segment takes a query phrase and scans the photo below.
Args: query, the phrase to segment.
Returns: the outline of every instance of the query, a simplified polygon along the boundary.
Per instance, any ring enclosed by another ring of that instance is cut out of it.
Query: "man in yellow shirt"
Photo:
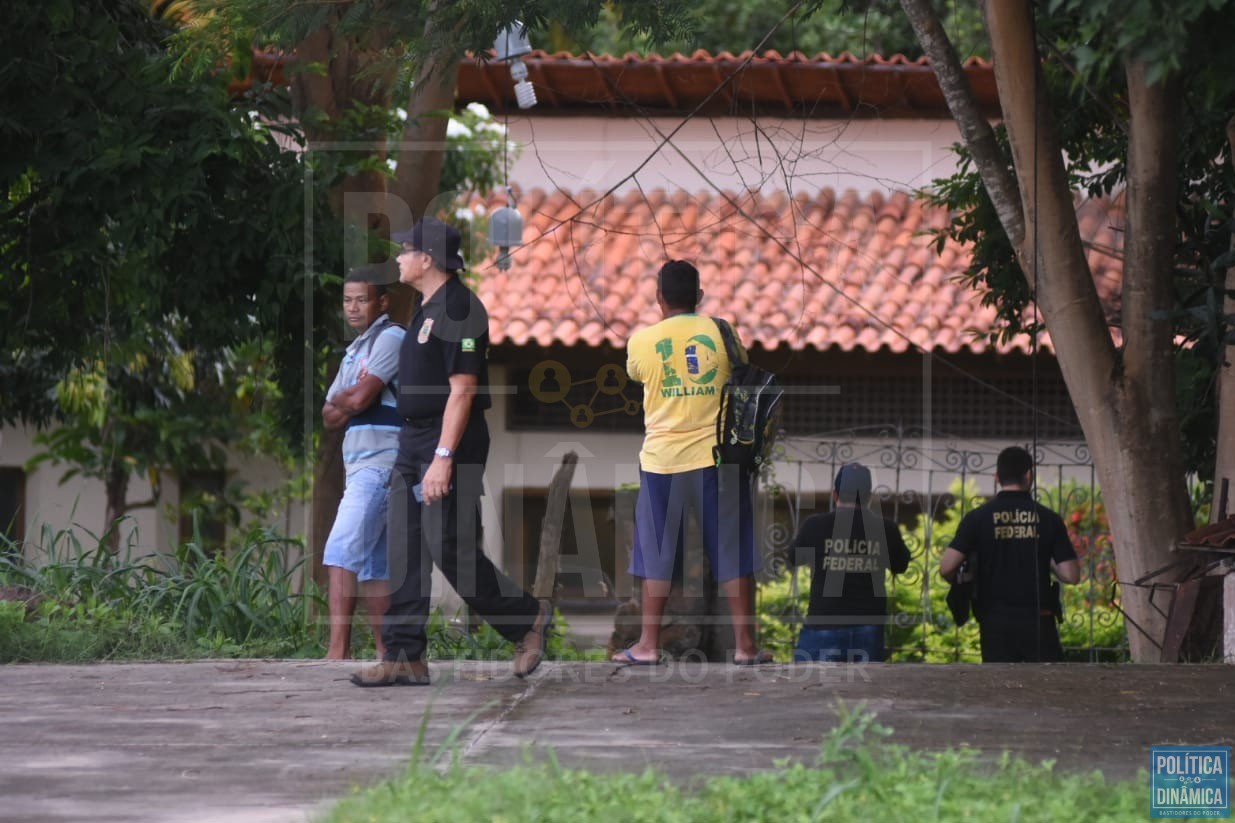
[[[716,418],[722,390],[732,369],[716,321],[695,313],[702,294],[697,269],[687,261],[671,260],[660,269],[657,298],[664,320],[633,335],[628,342],[627,374],[644,387],[645,438],[640,455],[640,491],[636,509],[635,543],[629,573],[642,579],[642,622],[639,642],[613,656],[615,662],[646,666],[659,662],[661,623],[676,567],[680,565],[685,524],[693,512],[698,521],[713,573],[729,603],[735,634],[734,662],[741,666],[770,662],[770,655],[757,649],[754,634],[754,575],[758,564],[754,549],[751,477],[735,466],[717,467],[712,449],[716,442]]]

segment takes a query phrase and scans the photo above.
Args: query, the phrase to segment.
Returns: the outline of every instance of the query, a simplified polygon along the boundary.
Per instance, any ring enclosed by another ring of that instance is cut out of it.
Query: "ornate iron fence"
[[[899,523],[913,557],[908,571],[891,579],[889,596],[894,605],[888,631],[889,660],[978,661],[976,626],[956,627],[944,603],[947,584],[937,576],[938,561],[961,516],[993,492],[996,456],[1010,442],[962,442],[918,428],[881,426],[847,430],[816,438],[789,438],[779,442],[774,462],[763,480],[759,517],[768,568],[772,577],[789,578],[791,610],[786,622],[799,624],[807,601],[796,571],[776,567],[775,560],[791,543],[802,521],[811,514],[829,510],[832,480],[841,464],[858,461],[873,470],[876,502],[886,517]],[[1064,620],[1060,628],[1067,659],[1092,662],[1127,659],[1123,620],[1113,603],[1115,574],[1112,547],[1091,457],[1085,443],[1023,443],[1036,456],[1038,500],[1063,515],[1083,567],[1080,584],[1065,587]]]

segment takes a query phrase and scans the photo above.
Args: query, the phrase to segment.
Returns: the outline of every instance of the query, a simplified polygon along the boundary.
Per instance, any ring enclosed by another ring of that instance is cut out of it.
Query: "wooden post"
[[[566,453],[550,484],[540,538],[536,575],[532,593],[535,598],[553,600],[559,561],[566,505],[578,458],[574,450]]]

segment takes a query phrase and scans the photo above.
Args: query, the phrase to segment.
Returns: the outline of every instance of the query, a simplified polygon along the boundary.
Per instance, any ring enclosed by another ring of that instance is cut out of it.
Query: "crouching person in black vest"
[[[458,231],[435,219],[426,217],[409,231],[392,237],[404,248],[398,257],[401,281],[415,287],[423,297],[406,334],[400,354],[398,410],[403,419],[390,495],[390,545],[391,601],[383,623],[385,653],[382,662],[353,674],[352,682],[359,686],[428,685],[426,624],[429,616],[432,566],[435,562],[467,604],[515,645],[514,675],[525,678],[542,661],[551,612],[548,602],[539,602],[497,570],[480,547],[480,499],[490,440],[483,411],[491,405],[487,378],[488,315],[478,298],[456,276],[464,268]]]
[[[884,635],[888,613],[886,573],[900,574],[907,569],[911,556],[896,524],[868,508],[872,489],[872,475],[867,467],[855,463],[842,466],[836,477],[832,494],[834,511],[811,516],[802,524],[788,559],[794,565],[808,565],[813,569],[808,613],[795,650],[795,661],[854,662],[881,662],[886,659]]]

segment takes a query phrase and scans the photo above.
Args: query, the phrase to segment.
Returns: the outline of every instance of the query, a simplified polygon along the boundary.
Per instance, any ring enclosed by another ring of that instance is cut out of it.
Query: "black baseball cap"
[[[416,250],[430,255],[438,267],[446,271],[454,272],[465,269],[465,263],[460,253],[461,237],[458,231],[451,226],[433,217],[425,217],[408,230],[391,235],[392,241],[402,244],[409,244]]]
[[[873,485],[871,471],[866,467],[857,463],[849,463],[841,466],[835,478],[834,489],[843,502],[859,502],[867,500],[871,493]]]

